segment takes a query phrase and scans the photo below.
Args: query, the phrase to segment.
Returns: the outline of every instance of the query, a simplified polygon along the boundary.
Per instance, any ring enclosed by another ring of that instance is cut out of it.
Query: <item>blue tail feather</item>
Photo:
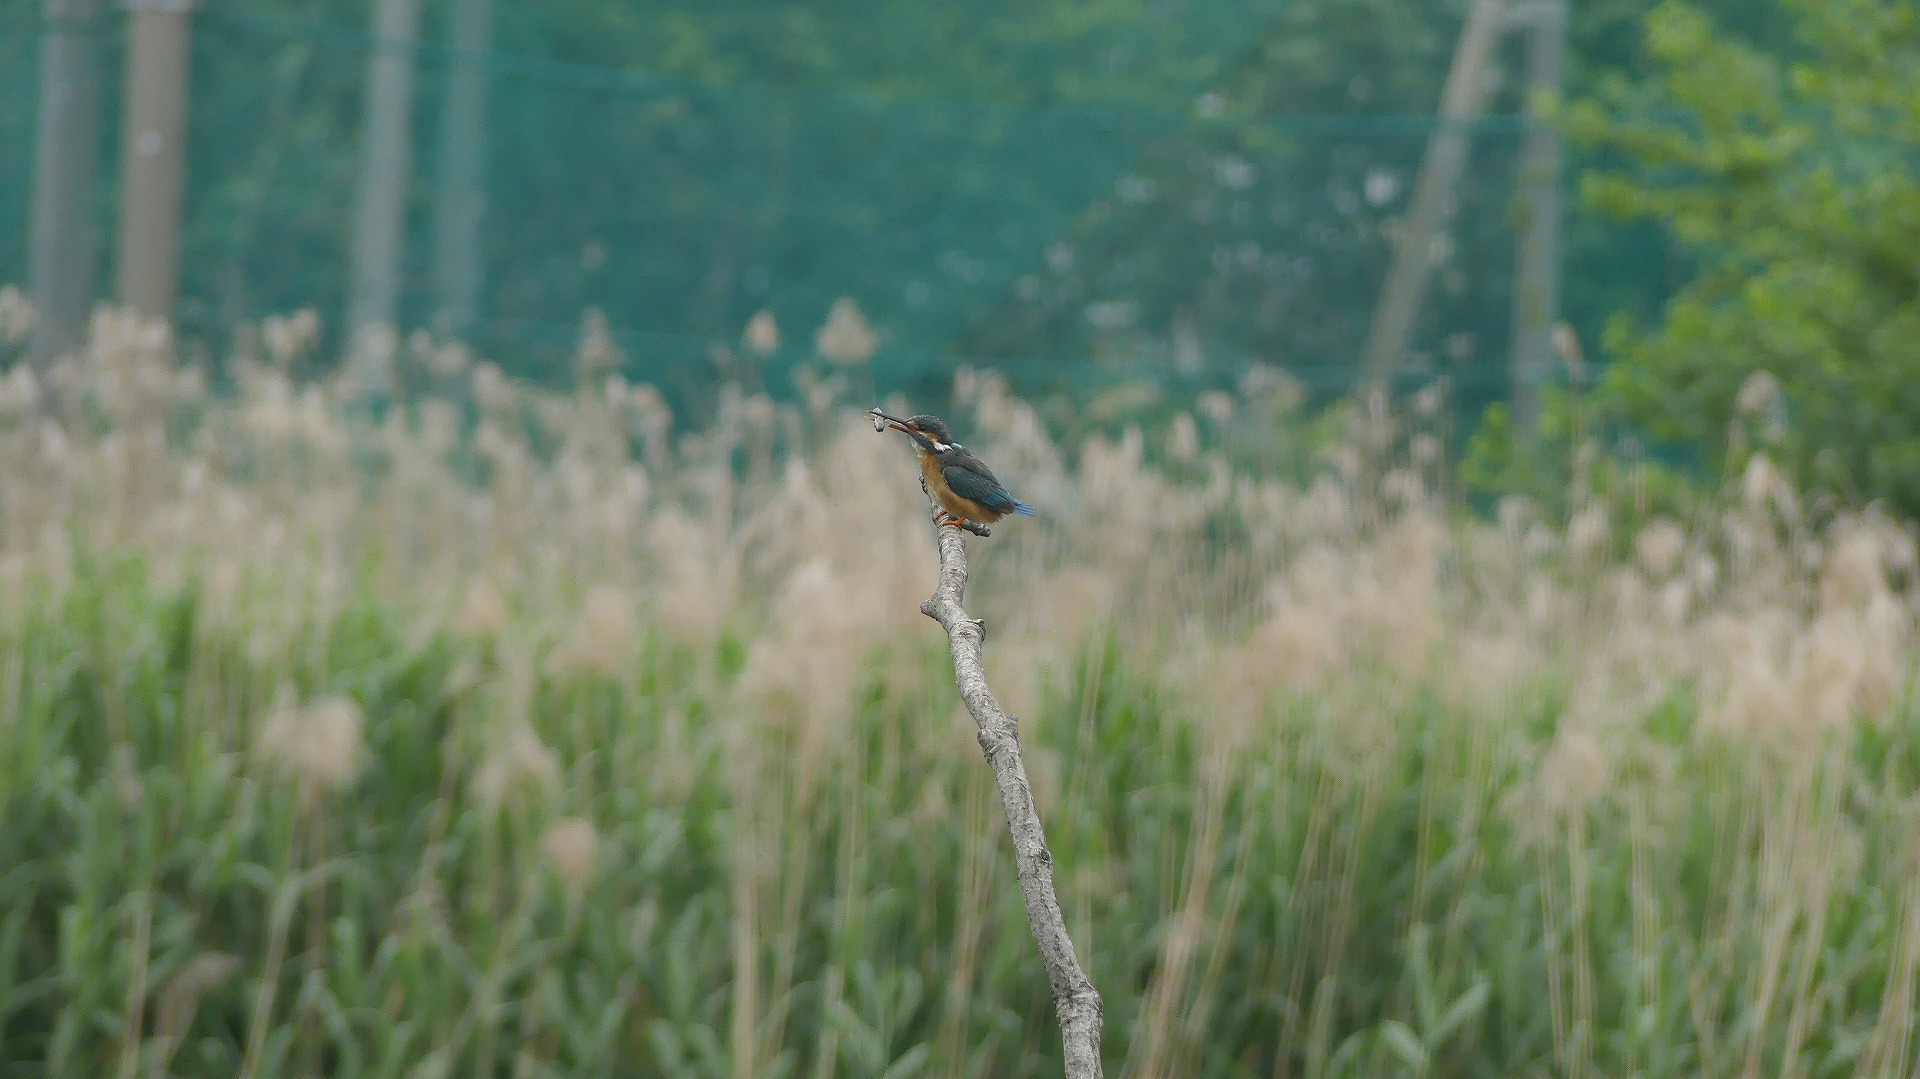
[[[1031,506],[1017,499],[1012,499],[1013,503],[1013,512],[1019,515],[1031,517],[1036,516],[1036,510]]]

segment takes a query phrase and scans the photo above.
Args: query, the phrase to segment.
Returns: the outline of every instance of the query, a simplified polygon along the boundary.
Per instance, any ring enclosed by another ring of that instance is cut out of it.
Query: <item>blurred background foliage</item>
[[[449,64],[481,63],[492,78],[483,287],[475,344],[523,374],[557,374],[585,307],[602,309],[640,376],[693,400],[723,376],[709,358],[764,307],[785,331],[778,369],[805,348],[837,296],[854,297],[880,334],[872,373],[883,389],[943,387],[955,358],[1003,367],[1026,389],[1099,387],[1121,378],[1231,379],[1254,360],[1289,368],[1318,390],[1344,390],[1389,252],[1381,225],[1402,212],[1466,4],[1268,0],[1247,6],[1188,0],[923,5],[897,2],[690,4],[504,0],[495,7],[494,53],[462,57],[445,48],[447,5],[428,5],[422,31],[403,321],[430,323],[429,242],[442,82]],[[202,336],[224,333],[245,320],[318,303],[330,329],[339,327],[369,34],[359,0],[215,2],[196,15],[182,325]],[[1503,393],[1518,100],[1517,44],[1508,43],[1475,149],[1450,250],[1416,336],[1417,369],[1449,372],[1485,400]],[[1585,331],[1620,309],[1649,315],[1680,281],[1661,233],[1576,214],[1569,227],[1567,313]],[[1646,67],[1637,27],[1646,0],[1575,4],[1570,85],[1577,92]],[[10,145],[31,144],[36,5],[9,5],[0,87]],[[1722,0],[1708,8],[1757,33],[1772,27],[1771,7]],[[0,279],[24,279],[24,234],[0,234]],[[25,168],[8,171],[9,201],[25,206]],[[120,49],[118,16],[102,20],[104,47]]]
[[[856,304],[872,334],[852,385],[944,406],[955,365],[1000,369],[1064,431],[1161,421],[1200,392],[1234,389],[1255,365],[1285,370],[1313,404],[1347,392],[1467,4],[1364,0],[1003,2],[933,6],[895,2],[689,4],[499,0],[488,54],[449,49],[451,4],[427,4],[421,35],[401,315],[404,328],[434,325],[431,253],[443,97],[450,68],[478,64],[490,78],[480,314],[462,335],[514,375],[564,380],[585,311],[597,309],[626,376],[659,385],[683,421],[704,423],[723,383],[790,396],[793,368],[820,358],[816,332],[842,297]],[[1913,315],[1914,12],[1896,0],[1820,5],[1788,0],[1590,0],[1573,5],[1568,78],[1571,159],[1560,307],[1586,362],[1559,397],[1569,403],[1604,383],[1588,429],[1608,452],[1649,453],[1688,476],[1716,476],[1739,383],[1767,369],[1793,422],[1779,453],[1793,474],[1854,496],[1916,505],[1911,360],[1900,351]],[[236,328],[271,313],[315,305],[336,355],[344,304],[365,67],[373,41],[361,0],[204,4],[196,18],[181,327],[218,357]],[[1456,437],[1481,434],[1467,473],[1478,491],[1564,491],[1573,453],[1512,447],[1505,413],[1520,114],[1519,41],[1503,41],[1451,228],[1403,370],[1405,390],[1444,378]],[[0,138],[31,143],[38,14],[24,3],[0,13]],[[25,231],[0,231],[0,281],[25,279]],[[25,207],[30,169],[0,173],[0,198]],[[99,24],[116,73],[123,23],[115,12]],[[779,332],[748,348],[741,331],[763,310]],[[110,220],[117,155],[106,153],[101,220]],[[1544,444],[1576,425],[1549,416]]]
[[[1651,319],[1624,307],[1608,316],[1602,341],[1610,363],[1590,394],[1556,394],[1542,433],[1560,452],[1515,454],[1506,410],[1492,408],[1467,468],[1482,489],[1565,490],[1580,437],[1630,442],[1660,457],[1692,452],[1704,475],[1741,469],[1760,451],[1806,484],[1852,504],[1881,498],[1911,514],[1920,504],[1920,362],[1912,346],[1920,321],[1920,67],[1920,15],[1912,5],[1874,0],[1784,0],[1773,37],[1737,34],[1698,5],[1668,0],[1644,20],[1651,65],[1642,78],[1609,71],[1565,117],[1571,134],[1609,162],[1580,178],[1585,204],[1616,219],[1657,223],[1690,260],[1684,284]]]

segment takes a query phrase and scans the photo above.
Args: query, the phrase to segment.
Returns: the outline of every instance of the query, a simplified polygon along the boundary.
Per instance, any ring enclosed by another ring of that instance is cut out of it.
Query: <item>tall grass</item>
[[[732,395],[709,430],[676,435],[657,394],[606,374],[605,350],[588,339],[576,392],[542,393],[424,339],[396,355],[413,404],[376,418],[342,383],[301,377],[312,321],[272,319],[231,362],[233,389],[220,395],[153,330],[102,315],[88,350],[37,380],[16,365],[0,387],[0,1074],[55,1076],[1008,1076],[1058,1073],[1058,1043],[993,795],[934,627],[917,613],[936,568],[912,461],[822,381],[796,406]],[[1073,935],[1106,1002],[1109,1068],[1133,1076],[1905,1076],[1914,1072],[1920,940],[1920,736],[1908,690],[1915,557],[1908,531],[1870,513],[1814,519],[1762,460],[1687,520],[1652,520],[1576,490],[1567,522],[1510,501],[1488,522],[1449,509],[1430,432],[1356,421],[1304,485],[1236,470],[1217,447],[1261,437],[1283,385],[1266,377],[1178,422],[1152,465],[1138,433],[1063,448],[991,377],[961,377],[966,436],[1042,515],[975,542],[973,612],[989,620],[989,674],[1022,726]]]

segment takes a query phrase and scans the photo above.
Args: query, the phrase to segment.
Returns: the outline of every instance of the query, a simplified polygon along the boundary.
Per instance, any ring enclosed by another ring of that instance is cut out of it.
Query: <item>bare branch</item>
[[[1016,718],[1003,711],[988,686],[982,660],[984,625],[968,616],[962,605],[967,578],[965,540],[956,528],[936,527],[941,564],[938,588],[920,609],[946,630],[961,698],[978,726],[978,739],[995,776],[1013,840],[1018,877],[1031,927],[1048,975],[1057,1018],[1062,1030],[1066,1079],[1097,1079],[1103,1074],[1100,1052],[1103,1018],[1100,996],[1078,962],[1053,885],[1053,865],[1020,751]]]

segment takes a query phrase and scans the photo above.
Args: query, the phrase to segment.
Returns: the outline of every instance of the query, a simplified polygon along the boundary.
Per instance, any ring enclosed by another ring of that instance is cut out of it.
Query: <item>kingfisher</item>
[[[938,524],[962,529],[969,521],[991,524],[1010,514],[1034,517],[1036,509],[1014,497],[996,478],[986,464],[964,446],[954,441],[946,424],[936,416],[921,414],[902,419],[890,416],[876,408],[871,411],[877,432],[891,429],[904,432],[913,440],[920,462],[923,479],[941,509]]]

